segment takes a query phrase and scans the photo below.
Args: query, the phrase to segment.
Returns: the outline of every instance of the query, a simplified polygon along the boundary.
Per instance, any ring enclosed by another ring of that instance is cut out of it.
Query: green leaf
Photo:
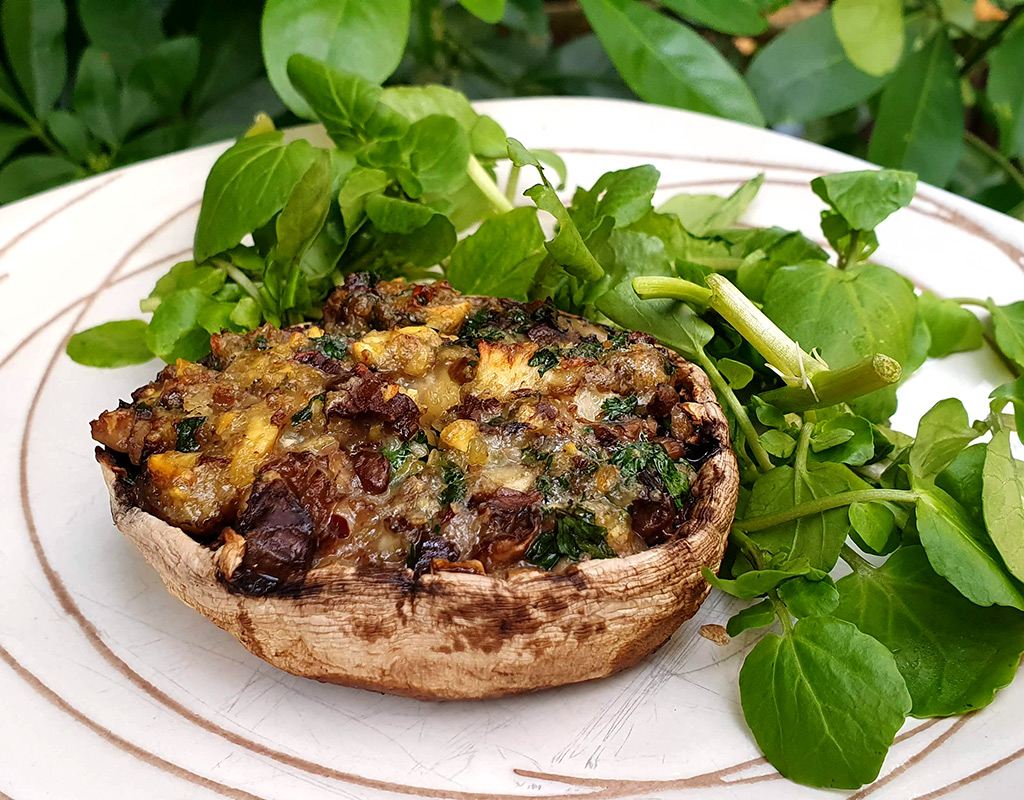
[[[465,294],[494,296],[525,300],[539,262],[533,256],[541,251],[544,241],[544,235],[537,218],[536,209],[523,207],[483,222],[478,230],[458,243],[452,253],[445,275],[455,288]]]
[[[212,335],[227,330],[238,332],[240,327],[231,319],[236,306],[235,302],[212,302],[204,307],[199,314],[198,323],[203,330]]]
[[[251,297],[245,296],[238,301],[229,316],[231,322],[243,330],[251,330],[259,326],[262,321],[262,311],[258,303]]]
[[[988,445],[983,471],[983,510],[986,529],[1011,574],[1020,580],[1024,575],[1024,466],[1014,458],[1011,452],[1009,431],[1004,429],[995,433]]]
[[[872,502],[864,503],[857,502],[849,506],[848,513],[851,525],[859,540],[858,544],[863,546],[867,551],[877,554],[885,554],[895,548],[894,539],[897,533],[894,515],[884,504]]]
[[[726,593],[741,599],[751,599],[769,592],[785,581],[795,577],[810,575],[812,580],[818,581],[826,577],[826,573],[812,568],[805,558],[788,562],[784,567],[776,569],[751,570],[740,575],[734,579],[722,579],[706,567],[702,567],[702,574],[705,580],[714,587]]]
[[[598,280],[604,275],[604,271],[584,242],[570,215],[553,189],[549,184],[542,183],[531,187],[525,193],[539,208],[554,216],[559,226],[558,231],[552,240],[544,243],[553,261],[579,280]]]
[[[941,298],[926,289],[919,295],[918,309],[930,333],[929,357],[938,358],[953,353],[978,349],[983,345],[983,326],[975,314],[951,300]]]
[[[882,95],[874,129],[869,144],[868,159],[883,166],[914,171],[924,180],[939,186],[946,184],[960,160],[964,146],[964,107],[955,53],[944,31],[942,27],[924,48],[905,57]]]
[[[1004,306],[996,306],[993,301],[989,300],[987,306],[991,314],[994,333],[997,345],[1004,355],[1024,369],[1024,301],[1020,301]]]
[[[834,615],[851,622],[891,650],[913,700],[912,715],[922,718],[966,713],[990,704],[996,690],[1011,683],[1024,649],[1024,616],[1015,611],[1000,607],[982,608],[970,602],[933,570],[922,546],[901,547],[878,569],[860,569],[838,581],[840,604]]]
[[[330,65],[302,55],[296,55],[287,60],[287,74],[295,88],[310,105],[317,118],[325,125],[328,134],[340,148],[345,149],[376,138],[388,140],[400,138],[408,129],[408,120],[397,111],[381,102],[382,89],[355,72],[346,72]]]
[[[34,154],[16,157],[6,162],[0,172],[0,203],[12,202],[26,196],[44,191],[80,177],[78,168],[62,158],[50,155],[38,155]]]
[[[542,170],[542,166],[536,155],[515,138],[510,137],[506,140],[508,157],[516,167],[521,167],[532,166],[539,170]]]
[[[753,487],[743,518],[749,518],[788,510],[801,503],[846,491],[850,488],[846,468],[839,465],[826,463],[805,469],[797,469],[791,466],[780,466],[759,476]],[[749,534],[760,546],[775,554],[786,550],[793,559],[805,559],[815,568],[828,571],[835,565],[841,548],[849,533],[849,522],[845,507],[809,515],[765,530]]]
[[[90,43],[108,56],[119,74],[126,77],[135,63],[149,53],[163,41],[161,21],[161,12],[159,4],[134,0],[78,0],[78,14]]]
[[[301,117],[310,118],[311,108],[288,79],[294,80],[288,69],[289,58],[298,54],[321,60],[332,67],[359,75],[376,85],[382,82],[397,68],[405,49],[410,19],[410,0],[268,0],[263,12],[261,36],[267,73],[274,88],[289,108]]]
[[[154,313],[146,333],[145,342],[151,351],[169,364],[180,358],[196,362],[210,352],[210,335],[200,325],[199,321],[204,308],[214,302],[211,297],[198,288],[192,288],[172,293],[166,297]]]
[[[852,414],[844,413],[815,424],[811,440],[809,459],[813,461],[825,461],[860,466],[870,461],[875,456],[873,428],[870,422],[862,417]]]
[[[769,280],[764,296],[764,312],[807,351],[817,348],[831,368],[840,368],[877,353],[888,355],[903,364],[908,360],[916,313],[916,297],[909,281],[891,269],[873,264],[859,264],[842,271],[823,264],[806,264],[779,269]],[[889,417],[895,408],[895,389],[885,389],[849,403],[855,412],[875,422]]]
[[[324,224],[330,206],[332,177],[330,159],[325,151],[319,150],[313,162],[296,183],[276,220],[276,240],[273,257],[280,260],[292,262],[300,259]]]
[[[833,20],[836,33],[847,55],[856,67],[870,75],[879,76],[884,75],[895,69],[903,52],[904,40],[904,28],[902,0],[836,0],[832,7]]]
[[[467,179],[466,171],[470,154],[468,133],[453,118],[440,115],[431,115],[412,124],[399,144],[403,152],[408,154],[410,169],[424,193],[443,193],[455,188]],[[416,196],[406,188],[410,196]]]
[[[989,70],[986,85],[986,90],[999,131],[999,142],[1001,150],[1010,157],[1024,153],[1024,83],[1020,79],[1020,66],[1024,61],[1024,27],[1017,25],[1006,32],[998,45],[988,55]]]
[[[71,158],[79,162],[85,162],[88,158],[92,151],[92,142],[88,129],[82,120],[70,113],[62,110],[52,111],[47,120],[47,126],[54,138],[64,149]],[[5,153],[2,158],[7,158]]]
[[[795,439],[791,436],[779,430],[769,429],[759,435],[758,440],[762,447],[771,455],[781,459],[788,459],[794,452],[796,445]]]
[[[729,196],[681,194],[669,199],[658,208],[658,213],[674,215],[680,220],[686,230],[695,236],[703,237],[715,230],[733,227],[754,199],[763,183],[765,174],[761,173],[754,178],[742,184]]]
[[[650,102],[703,112],[760,126],[764,124],[764,118],[750,90],[736,71],[710,43],[684,24],[672,20],[643,4],[622,0],[581,0],[581,5],[594,31],[625,81],[643,99]]]
[[[453,117],[467,132],[471,131],[481,118],[472,107],[467,97],[462,93],[445,86],[431,84],[423,86],[393,86],[383,89],[380,99],[384,104],[403,116],[411,123],[432,115],[442,115]],[[505,157],[505,138],[503,134],[499,157]]]
[[[947,468],[962,450],[980,435],[980,431],[970,426],[967,413],[961,401],[955,398],[948,398],[935,404],[920,420],[915,441],[910,451],[910,467],[917,478],[930,479]]]
[[[0,123],[0,162],[4,161],[23,143],[34,136],[28,128],[17,124]]]
[[[856,106],[881,90],[889,78],[872,76],[860,70],[849,60],[834,30],[831,10],[827,9],[805,19],[786,29],[757,52],[746,73],[746,78],[770,124],[795,123],[819,119]]]
[[[73,91],[73,101],[75,112],[97,138],[112,146],[120,143],[122,126],[120,89],[115,71],[108,57],[96,48],[89,47],[84,51],[81,58]]]
[[[141,320],[119,320],[105,323],[75,334],[69,339],[66,349],[67,354],[76,362],[87,366],[112,368],[144,363],[155,357],[146,344],[147,324]]]
[[[128,85],[144,92],[154,99],[164,114],[173,114],[179,110],[188,91],[196,79],[200,54],[199,40],[193,37],[179,37],[163,41],[136,61],[129,76]]]
[[[911,698],[891,653],[884,646],[849,623],[829,617],[809,617],[798,621],[792,631],[782,636],[769,634],[749,653],[740,672],[739,683],[744,716],[762,752],[784,777],[811,786],[852,789],[875,780],[886,754],[911,707]]]
[[[281,131],[241,139],[217,159],[207,179],[195,237],[194,254],[197,261],[202,261],[239,243],[244,236],[263,226],[284,206],[296,185],[317,157],[317,152],[307,141],[299,140],[284,145]]]
[[[729,358],[724,358],[718,361],[717,366],[719,370],[727,380],[730,386],[734,389],[742,389],[748,385],[754,376],[754,371],[749,365]]]
[[[771,601],[767,599],[763,601],[738,612],[729,619],[726,626],[726,632],[731,637],[735,637],[747,630],[771,625],[775,619],[775,611]]]
[[[954,499],[933,485],[915,480],[912,485],[920,495],[917,508],[916,522],[921,542],[935,571],[955,586],[967,599],[980,606],[1002,605],[1024,610],[1024,587],[1007,573],[1000,558],[984,531]]]
[[[226,278],[225,269],[208,266],[198,266],[195,261],[189,260],[175,263],[166,274],[159,278],[149,296],[149,300],[161,300],[165,297],[177,291],[193,288],[201,290],[204,294],[213,295],[224,285]],[[154,311],[158,303],[143,301],[142,306],[142,311]]]
[[[1001,413],[1008,403],[1013,405],[1015,412],[1015,419],[1018,438],[1024,437],[1024,375],[1011,382],[999,386],[990,393],[990,410],[996,414]]]
[[[505,12],[505,0],[459,0],[459,3],[471,13],[483,21],[492,24],[499,22],[502,18]]]
[[[577,189],[572,200],[571,215],[582,236],[587,239],[606,217],[611,217],[616,227],[626,226],[638,221],[651,211],[651,201],[657,188],[660,172],[652,166],[644,165],[603,174],[590,190]]]
[[[414,203],[398,198],[388,197],[381,194],[376,194],[367,198],[366,209],[367,216],[382,232],[408,234],[428,223],[436,212],[432,209],[419,203]]]
[[[54,106],[65,85],[67,65],[65,40],[66,10],[62,0],[3,0],[0,10],[0,19],[8,62],[36,117],[44,118]]]
[[[778,586],[778,595],[793,615],[799,618],[831,614],[839,602],[839,593],[831,579],[826,576],[820,580],[811,580],[806,577],[799,577],[784,582]]]
[[[356,230],[363,217],[366,203],[369,197],[381,192],[385,189],[388,183],[387,177],[383,171],[362,167],[356,167],[348,176],[345,182],[340,189],[337,200],[344,222],[345,228],[349,235]]]
[[[983,482],[983,470],[987,452],[987,443],[979,443],[971,445],[958,454],[951,464],[935,478],[936,485],[956,501],[965,511],[974,523],[980,526],[984,525],[982,504]]]
[[[914,174],[900,170],[884,169],[856,171],[826,175],[812,179],[811,187],[815,194],[844,218],[852,229],[867,231],[872,230],[894,212],[909,205],[915,194],[917,178]]]
[[[483,158],[504,158],[507,154],[507,135],[504,130],[494,119],[488,116],[480,116],[470,130],[470,146],[473,153]],[[562,163],[559,171],[561,177],[559,189],[564,183],[565,166],[561,159],[548,151],[542,151],[550,158],[546,163],[551,163],[550,159],[553,158]]]
[[[696,358],[703,353],[703,347],[713,338],[714,330],[697,316],[690,307],[683,303],[670,300],[641,300],[634,292],[629,275],[596,301],[596,307],[611,320],[624,329],[644,331],[656,337],[663,345],[677,350],[689,358]]]
[[[755,36],[765,32],[768,26],[766,18],[762,13],[762,4],[752,0],[732,0],[724,3],[719,0],[661,0],[661,4],[685,19],[721,32],[736,36]]]
[[[435,214],[427,224],[407,235],[377,233],[378,250],[372,263],[364,265],[366,269],[377,270],[433,267],[449,255],[456,244],[457,238],[453,225],[444,215]]]
[[[31,111],[24,106],[18,92],[5,68],[0,63],[0,108],[10,112],[19,117],[23,118],[31,116]]]

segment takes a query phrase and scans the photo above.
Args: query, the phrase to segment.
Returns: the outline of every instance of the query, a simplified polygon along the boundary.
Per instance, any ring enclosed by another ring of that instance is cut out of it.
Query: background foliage
[[[3,0],[0,6],[3,58],[0,80],[0,202],[8,202],[55,185],[168,152],[239,135],[259,110],[269,113],[280,126],[310,115],[308,108],[286,79],[286,58],[298,51],[377,81],[448,84],[475,98],[551,94],[633,97],[780,129],[887,166],[914,171],[928,181],[1017,216],[1024,216],[1024,81],[1024,0],[661,0],[653,5],[636,0],[460,0],[269,0],[266,5],[250,0]]]

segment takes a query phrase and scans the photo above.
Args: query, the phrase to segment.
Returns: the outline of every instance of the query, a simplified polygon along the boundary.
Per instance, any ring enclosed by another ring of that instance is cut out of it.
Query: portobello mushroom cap
[[[633,665],[663,644],[699,607],[711,588],[701,577],[701,566],[718,571],[737,500],[738,472],[727,425],[704,371],[674,354],[670,356],[689,403],[704,409],[703,430],[716,446],[699,467],[686,519],[668,540],[630,556],[585,560],[562,574],[520,569],[505,577],[454,571],[415,573],[412,569],[361,566],[333,561],[311,568],[300,585],[263,596],[248,595],[218,579],[230,543],[217,551],[133,504],[111,453],[99,453],[115,523],[157,571],[170,592],[235,637],[253,654],[292,674],[331,683],[432,700],[496,697],[603,677]]]

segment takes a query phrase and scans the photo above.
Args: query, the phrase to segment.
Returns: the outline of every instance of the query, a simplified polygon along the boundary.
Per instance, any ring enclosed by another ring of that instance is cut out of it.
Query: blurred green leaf
[[[263,14],[261,31],[264,59],[270,80],[283,100],[298,115],[308,119],[312,114],[309,105],[290,83],[288,72],[288,60],[297,53],[321,60],[333,67],[360,75],[377,85],[393,73],[405,51],[410,15],[409,0],[268,0]]]
[[[770,124],[802,122],[821,118],[852,107],[868,99],[885,85],[887,78],[873,76],[861,71],[849,60],[834,30],[831,11],[827,10],[799,22],[784,31],[756,54],[745,75]]]
[[[671,19],[644,5],[630,0],[581,0],[581,5],[595,32],[626,82],[641,98],[650,102],[703,112],[760,126],[764,124],[764,118],[750,90],[736,71],[710,43],[686,25]]]
[[[146,344],[147,325],[143,320],[129,319],[108,322],[74,334],[67,343],[66,353],[76,362],[87,366],[113,368],[144,363],[153,359],[154,355]]]
[[[493,24],[499,22],[503,17],[505,10],[505,0],[459,0],[461,5],[477,17],[485,22]]]
[[[97,48],[90,47],[83,52],[74,86],[73,99],[75,112],[95,136],[109,145],[114,146],[120,142],[121,120],[121,103],[117,76],[108,57]]]
[[[4,0],[0,9],[0,20],[8,61],[15,76],[37,117],[45,116],[54,106],[66,82],[67,60],[65,41],[66,10],[62,0]]]
[[[91,139],[88,129],[80,118],[66,111],[58,110],[51,112],[47,119],[47,125],[54,138],[71,158],[79,162],[85,162],[92,152]]]
[[[727,34],[741,36],[754,36],[765,32],[768,26],[766,18],[761,13],[760,4],[751,0],[689,0],[659,0],[661,4],[687,20]]]
[[[939,186],[945,185],[955,169],[964,148],[964,105],[955,53],[944,31],[939,31],[920,51],[908,54],[894,74],[882,95],[876,122],[870,141],[868,155],[870,160],[881,165],[916,172],[921,179]]]
[[[895,69],[903,52],[904,42],[903,0],[836,0],[832,7],[833,20],[836,33],[847,55],[856,67],[870,75],[879,76],[884,75]]]
[[[1024,65],[1024,25],[1017,25],[1005,34],[1001,42],[988,56],[989,72],[986,89],[999,130],[999,141],[1002,151],[1009,156],[1024,154],[1024,81],[1021,76]]]
[[[35,154],[16,157],[7,162],[0,171],[0,203],[7,203],[57,186],[80,176],[78,168],[64,159],[54,155]]]
[[[200,52],[199,40],[193,37],[179,37],[164,41],[136,62],[131,71],[128,84],[149,94],[165,114],[172,114],[180,108],[190,87],[196,79]]]
[[[5,161],[17,147],[32,137],[31,131],[27,128],[21,125],[5,123],[0,123],[0,162]]]
[[[161,4],[144,0],[79,0],[78,13],[86,34],[92,46],[107,54],[116,71],[126,78],[135,62],[149,53],[163,40],[161,25]]]

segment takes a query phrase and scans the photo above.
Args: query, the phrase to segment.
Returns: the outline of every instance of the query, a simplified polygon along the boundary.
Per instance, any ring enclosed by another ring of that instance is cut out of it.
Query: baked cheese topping
[[[105,412],[93,423],[93,433],[135,504],[214,548],[222,578],[240,591],[261,594],[301,582],[309,569],[333,559],[360,565],[423,571],[455,570],[504,575],[515,569],[565,570],[581,560],[630,555],[676,535],[692,502],[693,471],[717,446],[702,432],[703,406],[689,402],[671,357],[647,335],[621,332],[559,313],[549,304],[461,296],[447,284],[374,283],[356,274],[330,297],[321,322],[282,330],[267,326],[246,334],[221,333],[212,337],[212,355],[202,363],[176,362],[116,410]]]

